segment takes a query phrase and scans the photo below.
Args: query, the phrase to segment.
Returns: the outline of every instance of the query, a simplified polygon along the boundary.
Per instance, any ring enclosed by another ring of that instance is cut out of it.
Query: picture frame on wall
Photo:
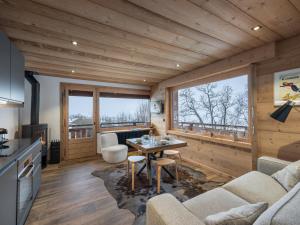
[[[276,106],[280,106],[287,102],[288,100],[293,101],[296,105],[300,106],[300,68],[296,68],[296,69],[287,70],[274,73],[274,105]]]
[[[150,109],[151,113],[156,114],[161,114],[162,112],[162,101],[151,101],[150,104]]]

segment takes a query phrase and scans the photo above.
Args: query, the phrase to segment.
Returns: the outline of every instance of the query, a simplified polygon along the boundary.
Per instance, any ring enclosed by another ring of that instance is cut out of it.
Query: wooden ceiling
[[[166,79],[238,53],[271,42],[293,36],[300,33],[300,0],[294,0],[30,0],[0,0],[0,27],[25,54],[26,68],[46,75],[103,81],[152,85]],[[258,32],[251,29],[258,25],[262,27]],[[77,41],[78,45],[74,46],[71,41]]]

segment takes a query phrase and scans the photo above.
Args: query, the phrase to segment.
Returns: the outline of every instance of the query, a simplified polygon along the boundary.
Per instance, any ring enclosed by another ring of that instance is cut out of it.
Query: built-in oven
[[[34,172],[34,165],[33,161],[32,154],[28,154],[19,161],[18,166],[18,186],[17,207],[17,224],[23,224],[26,219],[26,218],[31,207],[34,196],[33,193],[33,188],[34,180],[33,176]]]

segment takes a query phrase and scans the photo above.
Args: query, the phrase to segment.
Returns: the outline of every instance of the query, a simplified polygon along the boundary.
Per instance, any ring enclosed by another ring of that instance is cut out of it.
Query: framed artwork
[[[161,114],[162,112],[162,101],[151,101],[150,106],[151,113],[157,114]]]
[[[279,106],[283,105],[286,101],[290,100],[296,103],[294,104],[296,105],[300,105],[300,68],[289,70],[278,72],[277,71],[274,75],[274,104],[275,106]]]

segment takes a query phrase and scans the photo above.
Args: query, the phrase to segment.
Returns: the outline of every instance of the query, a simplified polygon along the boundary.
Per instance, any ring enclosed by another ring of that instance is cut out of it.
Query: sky
[[[247,75],[243,75],[241,76],[232,78],[224,80],[214,82],[212,82],[217,84],[217,90],[222,90],[223,87],[228,85],[228,86],[232,87],[233,93],[232,91],[233,96],[237,96],[236,95],[245,91],[245,88],[247,91],[248,77]],[[179,120],[182,121],[198,121],[196,117],[194,116],[189,116],[181,117],[179,113]],[[207,117],[204,115],[206,115],[205,111],[198,112],[203,116],[203,118]],[[179,112],[183,110],[179,104]],[[193,88],[192,90],[195,92],[197,92],[197,90]]]
[[[108,98],[100,98],[100,106],[101,104],[100,111],[100,115],[115,116],[117,116],[120,112],[131,113],[129,114],[135,113],[138,108],[138,106],[144,102],[148,102],[150,100],[142,99],[136,99]]]
[[[115,116],[122,112],[130,113],[134,113],[138,107],[138,105],[144,102],[145,102],[149,101],[145,99],[139,99],[105,98],[100,98],[100,103],[101,105],[100,110],[100,114],[102,115]],[[93,98],[91,97],[69,96],[69,115],[80,114],[81,114],[85,116],[90,117],[92,116],[93,108]]]

